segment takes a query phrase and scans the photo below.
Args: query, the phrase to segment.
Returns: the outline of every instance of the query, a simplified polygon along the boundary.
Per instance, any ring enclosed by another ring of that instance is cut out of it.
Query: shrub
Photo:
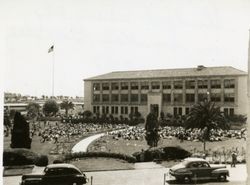
[[[36,163],[34,162],[38,159],[39,155],[27,149],[23,149],[19,148],[21,149],[8,149],[4,150],[3,155],[3,166],[8,166],[25,165],[31,165]]]
[[[48,157],[46,155],[42,155],[40,156],[36,159],[35,164],[37,166],[47,166],[48,164]]]
[[[58,164],[63,163],[63,161],[59,159],[57,159],[53,161],[53,164]]]
[[[133,156],[138,160],[136,161],[145,162],[152,161],[156,159],[166,160],[170,160],[183,159],[191,156],[191,153],[179,147],[162,147],[160,148],[151,148],[145,151],[139,152],[134,153]],[[140,156],[144,155],[143,156],[143,157]]]

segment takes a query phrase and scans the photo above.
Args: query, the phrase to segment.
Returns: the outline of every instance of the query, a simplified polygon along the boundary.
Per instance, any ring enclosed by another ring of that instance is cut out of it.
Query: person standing
[[[232,153],[232,160],[231,167],[236,167],[237,159],[237,154],[234,150]]]

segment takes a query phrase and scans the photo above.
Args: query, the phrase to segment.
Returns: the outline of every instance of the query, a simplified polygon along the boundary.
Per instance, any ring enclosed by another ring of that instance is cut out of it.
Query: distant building
[[[145,117],[150,111],[156,112],[159,116],[159,112],[169,113],[173,115],[183,115],[188,114],[192,105],[206,99],[215,102],[225,114],[231,115],[236,114],[247,115],[247,85],[247,73],[229,66],[217,67],[209,67],[199,66],[196,68],[170,69],[131,71],[123,71],[113,72],[89,78],[84,80],[84,106],[85,110],[89,110],[95,113],[99,112],[101,114],[112,114],[116,117],[123,115],[124,117],[128,117],[130,113],[139,112]]]

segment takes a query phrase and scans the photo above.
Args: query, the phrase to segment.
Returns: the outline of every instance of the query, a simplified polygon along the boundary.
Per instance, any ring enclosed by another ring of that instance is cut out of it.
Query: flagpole
[[[52,98],[54,95],[54,87],[55,81],[54,83],[55,79],[55,51],[53,51],[52,54],[52,61],[53,59],[52,64]]]
[[[52,58],[53,62],[52,60],[52,97],[54,97],[54,75],[55,61],[55,54],[53,53],[55,53],[54,49],[55,45],[53,44]]]

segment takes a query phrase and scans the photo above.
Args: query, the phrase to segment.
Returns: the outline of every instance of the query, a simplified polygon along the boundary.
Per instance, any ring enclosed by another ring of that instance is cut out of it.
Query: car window
[[[50,175],[48,176],[55,175],[62,175],[67,174],[67,172],[65,168],[51,168],[46,170],[46,175]]]
[[[202,165],[202,167],[210,167],[208,163],[207,162],[203,162]]]
[[[197,168],[198,167],[198,163],[194,162],[192,163],[190,163],[189,167],[192,168]]]
[[[81,173],[77,170],[72,168],[68,168],[67,171],[68,174],[80,175]]]

